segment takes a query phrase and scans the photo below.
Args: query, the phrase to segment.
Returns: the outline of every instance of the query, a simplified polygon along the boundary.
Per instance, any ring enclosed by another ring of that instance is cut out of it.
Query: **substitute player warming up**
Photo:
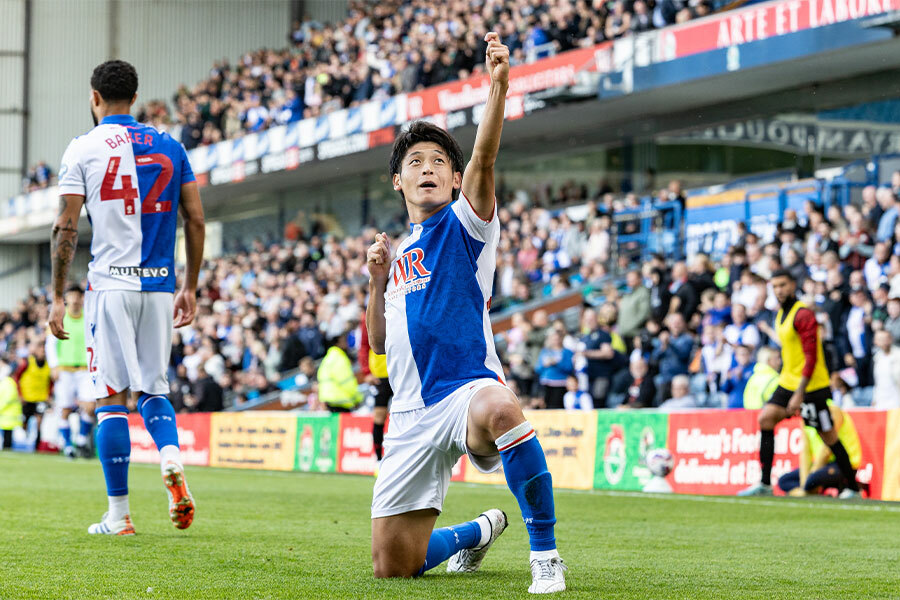
[[[372,554],[375,577],[409,577],[419,575],[449,559],[449,572],[472,572],[478,569],[488,549],[507,526],[506,514],[496,508],[486,511],[472,521],[437,530],[433,529],[447,492],[453,466],[464,453],[481,472],[494,472],[502,464],[509,487],[518,501],[531,543],[532,593],[550,593],[565,590],[564,565],[556,549],[553,491],[544,453],[514,394],[503,384],[501,364],[496,354],[488,315],[500,228],[495,202],[493,166],[499,149],[509,72],[509,52],[496,33],[488,33],[486,64],[492,83],[470,161],[463,172],[463,155],[456,141],[446,131],[425,122],[415,122],[394,141],[390,168],[393,186],[405,201],[412,229],[393,257],[387,236],[379,233],[366,255],[371,285],[366,317],[371,350],[387,356],[389,382],[394,392],[389,430],[384,440],[384,456],[373,494]]]
[[[83,204],[93,227],[85,307],[85,339],[93,394],[97,399],[97,451],[106,481],[109,509],[100,522],[90,526],[89,534],[134,535],[128,502],[128,470],[131,447],[127,420],[126,395],[129,391],[160,454],[163,479],[169,499],[169,517],[178,529],[189,528],[194,516],[194,502],[188,490],[178,442],[174,410],[166,395],[169,389],[167,375],[173,328],[192,322],[196,309],[196,289],[204,238],[203,212],[198,189],[183,146],[166,134],[138,123],[129,115],[138,87],[137,73],[130,63],[109,60],[92,71],[90,105],[96,128],[70,142],[59,171],[60,211],[52,231],[53,298],[49,323],[53,336],[66,341],[64,287],[77,243],[77,225]],[[184,218],[187,264],[183,287],[175,297],[174,247],[178,210]]]
[[[823,442],[831,449],[838,467],[848,486],[842,497],[859,497],[859,491],[855,470],[834,426],[828,404],[831,398],[830,377],[825,361],[822,342],[818,335],[818,325],[813,311],[796,298],[796,283],[789,271],[779,270],[774,273],[770,281],[774,294],[780,305],[776,318],[775,327],[781,347],[783,365],[778,385],[771,398],[763,407],[759,415],[760,435],[760,459],[762,474],[760,482],[740,492],[741,496],[772,495],[771,474],[774,456],[774,430],[777,424],[786,418],[801,414],[806,426],[816,429]]]

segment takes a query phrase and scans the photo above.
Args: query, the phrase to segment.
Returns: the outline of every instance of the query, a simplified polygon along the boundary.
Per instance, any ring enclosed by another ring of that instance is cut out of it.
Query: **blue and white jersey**
[[[385,294],[386,351],[390,384],[394,392],[391,412],[402,412],[436,404],[465,383],[482,378],[502,380],[503,371],[494,346],[489,311],[500,231],[496,209],[490,221],[485,221],[476,214],[464,195],[422,223],[411,225],[411,234],[400,244],[392,261],[389,279]]]
[[[148,126],[139,124],[129,115],[113,115],[104,118],[99,125],[87,133],[72,140],[63,156],[58,178],[60,195],[84,195],[86,209],[93,228],[88,279],[88,290],[114,290],[175,292],[174,252],[177,217],[181,185],[195,180],[183,146],[168,135]]]

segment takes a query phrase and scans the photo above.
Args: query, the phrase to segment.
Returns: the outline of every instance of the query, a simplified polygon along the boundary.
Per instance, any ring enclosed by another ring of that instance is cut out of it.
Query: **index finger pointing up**
[[[499,41],[499,34],[495,32],[491,31],[486,34],[484,38],[485,43],[486,42],[495,41]]]

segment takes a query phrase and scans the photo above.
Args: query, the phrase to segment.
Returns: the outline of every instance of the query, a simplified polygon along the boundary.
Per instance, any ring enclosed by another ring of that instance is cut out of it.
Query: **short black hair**
[[[84,291],[80,285],[76,283],[71,283],[67,288],[65,293],[76,292],[83,295]]]
[[[424,120],[417,120],[410,123],[406,130],[399,133],[396,138],[392,149],[390,161],[390,175],[399,174],[401,170],[402,162],[410,148],[416,144],[424,142],[430,142],[439,145],[449,158],[453,172],[463,172],[463,153],[457,141],[445,130]],[[458,198],[459,189],[454,189],[452,197],[454,201]]]
[[[130,63],[119,60],[111,60],[98,65],[93,71],[90,82],[92,89],[97,91],[106,102],[125,101],[131,101],[138,89],[138,76],[136,70]]]
[[[777,269],[772,275],[770,279],[774,279],[780,277],[786,277],[792,281],[796,281],[794,277],[789,270],[785,269]]]

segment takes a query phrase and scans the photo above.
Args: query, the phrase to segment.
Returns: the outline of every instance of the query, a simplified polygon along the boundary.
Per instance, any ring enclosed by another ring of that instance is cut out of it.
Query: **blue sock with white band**
[[[557,548],[553,529],[556,522],[551,475],[548,470],[544,453],[532,426],[526,421],[499,437],[495,442],[500,454],[508,485],[518,502],[529,537],[532,552],[553,551]]]
[[[149,394],[143,393],[139,396],[138,409],[144,421],[145,426],[153,439],[160,453],[160,465],[163,472],[170,461],[183,466],[180,450],[174,409],[167,396],[159,394]]]
[[[482,516],[483,521],[487,522],[486,530],[478,521],[471,521],[449,527],[434,530],[431,535],[427,549],[425,563],[416,575],[421,575],[426,571],[432,569],[451,557],[462,549],[471,548],[483,545],[490,539],[490,523]]]
[[[67,449],[72,447],[71,429],[69,425],[68,420],[64,420],[59,428],[59,432],[62,438],[64,447]]]
[[[127,418],[128,410],[124,405],[101,406],[95,411],[98,419],[97,436],[97,452],[105,477],[110,509],[110,519],[114,521],[119,520],[128,512],[127,498],[128,490],[128,471],[131,449]]]
[[[82,443],[86,445],[89,444],[92,431],[93,427],[93,422],[90,416],[81,413],[80,418],[80,435],[82,438]]]

